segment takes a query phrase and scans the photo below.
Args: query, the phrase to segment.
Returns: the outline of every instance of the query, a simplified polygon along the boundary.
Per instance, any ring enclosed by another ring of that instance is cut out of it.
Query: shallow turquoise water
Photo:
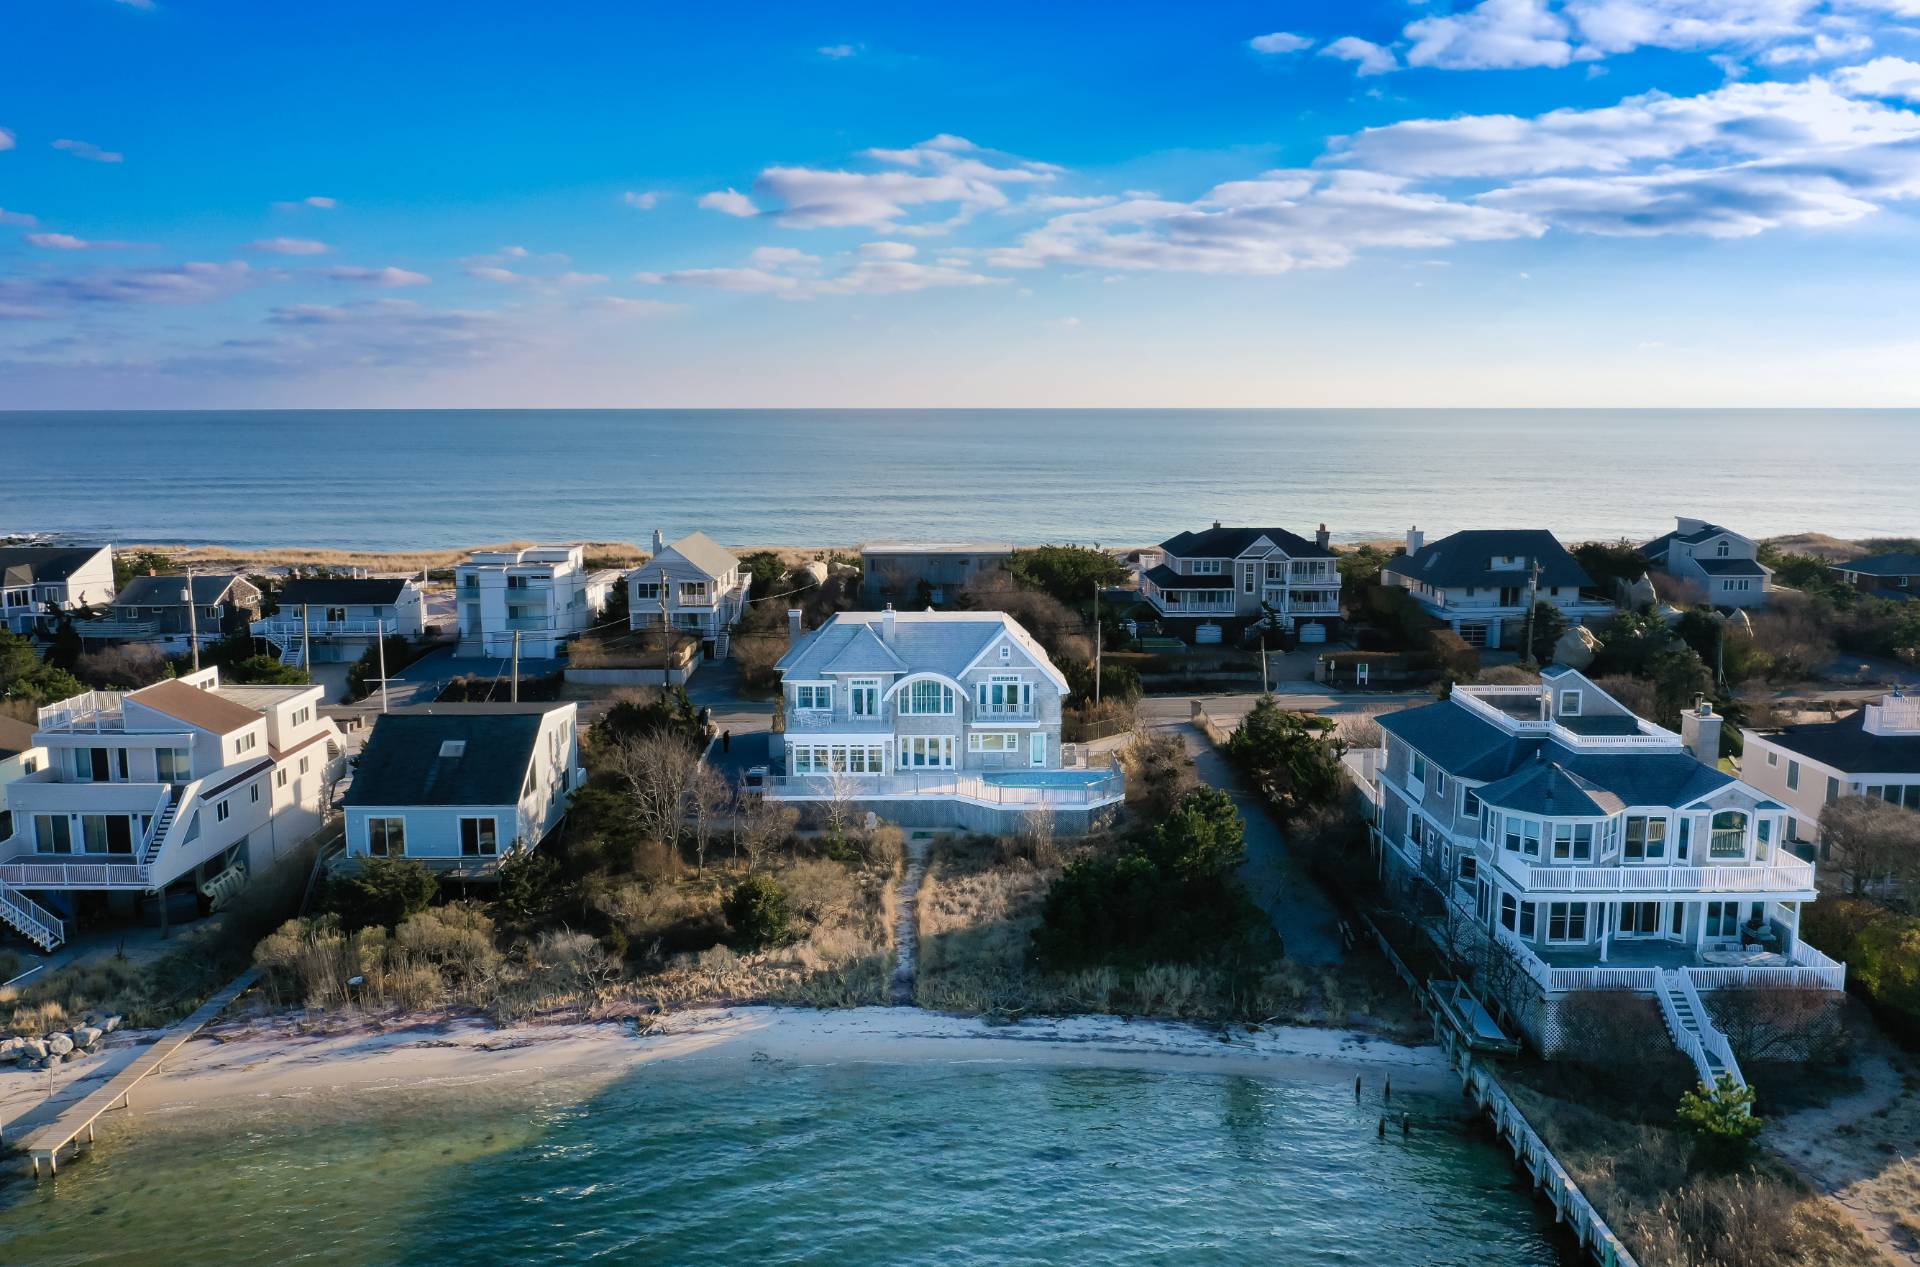
[[[1411,1137],[1376,1138],[1377,1104],[1356,1105],[1349,1086],[1129,1071],[969,1065],[797,1065],[732,1058],[655,1064],[589,1096],[556,1082],[242,1102],[216,1111],[150,1115],[48,1184],[10,1186],[0,1197],[0,1263],[53,1267],[81,1264],[470,1264],[596,1261],[657,1264],[1273,1264],[1390,1267],[1559,1263],[1559,1242],[1498,1151],[1463,1130],[1456,1101],[1395,1097],[1416,1123]]]

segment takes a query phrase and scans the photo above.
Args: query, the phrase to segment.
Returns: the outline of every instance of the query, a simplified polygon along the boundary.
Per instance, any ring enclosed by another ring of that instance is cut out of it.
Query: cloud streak
[[[125,157],[122,153],[106,150],[90,142],[68,138],[59,138],[50,143],[53,148],[87,161],[109,164],[123,163]]]

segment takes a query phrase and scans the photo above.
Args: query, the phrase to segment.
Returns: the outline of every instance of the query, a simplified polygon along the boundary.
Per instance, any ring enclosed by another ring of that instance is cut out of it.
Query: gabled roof
[[[1735,558],[1696,558],[1692,561],[1710,575],[1763,577],[1769,574],[1769,570],[1755,559]]]
[[[575,707],[569,703],[531,703],[515,705],[440,705],[398,710],[378,717],[358,763],[345,802],[350,806],[468,805],[477,807],[518,804],[545,715],[553,711]]]
[[[1748,538],[1716,524],[1708,523],[1693,531],[1671,531],[1645,544],[1639,548],[1641,554],[1651,560],[1663,559],[1675,541],[1691,544],[1698,544],[1723,534],[1743,540]]]
[[[1427,545],[1411,556],[1403,553],[1389,560],[1383,569],[1436,588],[1498,587],[1529,584],[1529,572],[1526,568],[1494,570],[1489,563],[1494,556],[1537,560],[1542,569],[1538,584],[1547,587],[1589,588],[1595,584],[1549,530],[1465,530]]]
[[[6,759],[36,747],[34,740],[35,730],[33,725],[10,717],[0,716],[0,759]]]
[[[102,546],[0,546],[0,585],[24,585],[61,581],[66,579],[108,547]]]
[[[140,606],[151,607],[184,606],[187,577],[178,575],[137,576],[118,592],[113,601],[114,606]],[[197,574],[191,577],[195,606],[210,606],[221,602],[233,586],[244,578],[237,574]]]
[[[1334,558],[1334,553],[1285,529],[1276,528],[1229,527],[1216,526],[1199,532],[1183,532],[1161,543],[1161,549],[1172,555],[1188,558],[1237,558],[1263,536],[1292,558]]]
[[[178,680],[166,680],[131,692],[126,698],[200,729],[223,735],[233,733],[261,719],[262,714],[218,695]]]
[[[1144,578],[1163,590],[1174,589],[1209,590],[1232,589],[1236,583],[1234,577],[1229,573],[1218,575],[1185,575],[1176,572],[1170,567],[1162,563],[1144,572]]]
[[[1837,721],[1791,725],[1757,732],[1762,738],[1782,748],[1846,773],[1920,773],[1920,734],[1874,734],[1865,730],[1864,709]]]
[[[1003,636],[1010,638],[1064,691],[1065,683],[1043,648],[1010,616],[997,612],[892,612],[893,632],[890,642],[884,635],[885,612],[840,612],[819,629],[800,637],[775,666],[783,677],[806,680],[846,671],[933,673],[956,680]],[[901,667],[882,669],[875,647],[895,658]],[[839,668],[844,653],[858,669]]]
[[[1835,564],[1834,568],[1839,571],[1879,577],[1920,576],[1920,554],[1906,553],[1888,553]]]
[[[407,578],[314,578],[289,580],[281,590],[277,600],[282,607],[306,605],[396,605],[410,582]]]
[[[677,556],[712,578],[717,578],[739,567],[739,559],[703,533],[694,532],[672,543],[640,570],[643,572],[658,565],[663,557],[670,554]]]

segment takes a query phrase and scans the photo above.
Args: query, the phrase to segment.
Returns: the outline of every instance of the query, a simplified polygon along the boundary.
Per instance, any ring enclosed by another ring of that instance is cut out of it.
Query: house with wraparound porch
[[[1428,544],[1417,527],[1407,533],[1405,549],[1382,566],[1381,583],[1406,590],[1426,613],[1453,631],[1470,646],[1493,648],[1518,645],[1523,640],[1526,619],[1537,603],[1552,604],[1572,625],[1590,622],[1613,612],[1614,604],[1596,591],[1595,583],[1548,530],[1464,530]]]

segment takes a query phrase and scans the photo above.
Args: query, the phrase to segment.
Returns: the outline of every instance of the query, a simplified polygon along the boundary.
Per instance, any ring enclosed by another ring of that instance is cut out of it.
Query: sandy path
[[[906,865],[898,890],[898,911],[896,923],[897,964],[891,981],[890,1000],[894,1006],[909,1006],[913,1004],[917,965],[918,929],[918,895],[925,876],[932,839],[924,835],[908,836]]]

